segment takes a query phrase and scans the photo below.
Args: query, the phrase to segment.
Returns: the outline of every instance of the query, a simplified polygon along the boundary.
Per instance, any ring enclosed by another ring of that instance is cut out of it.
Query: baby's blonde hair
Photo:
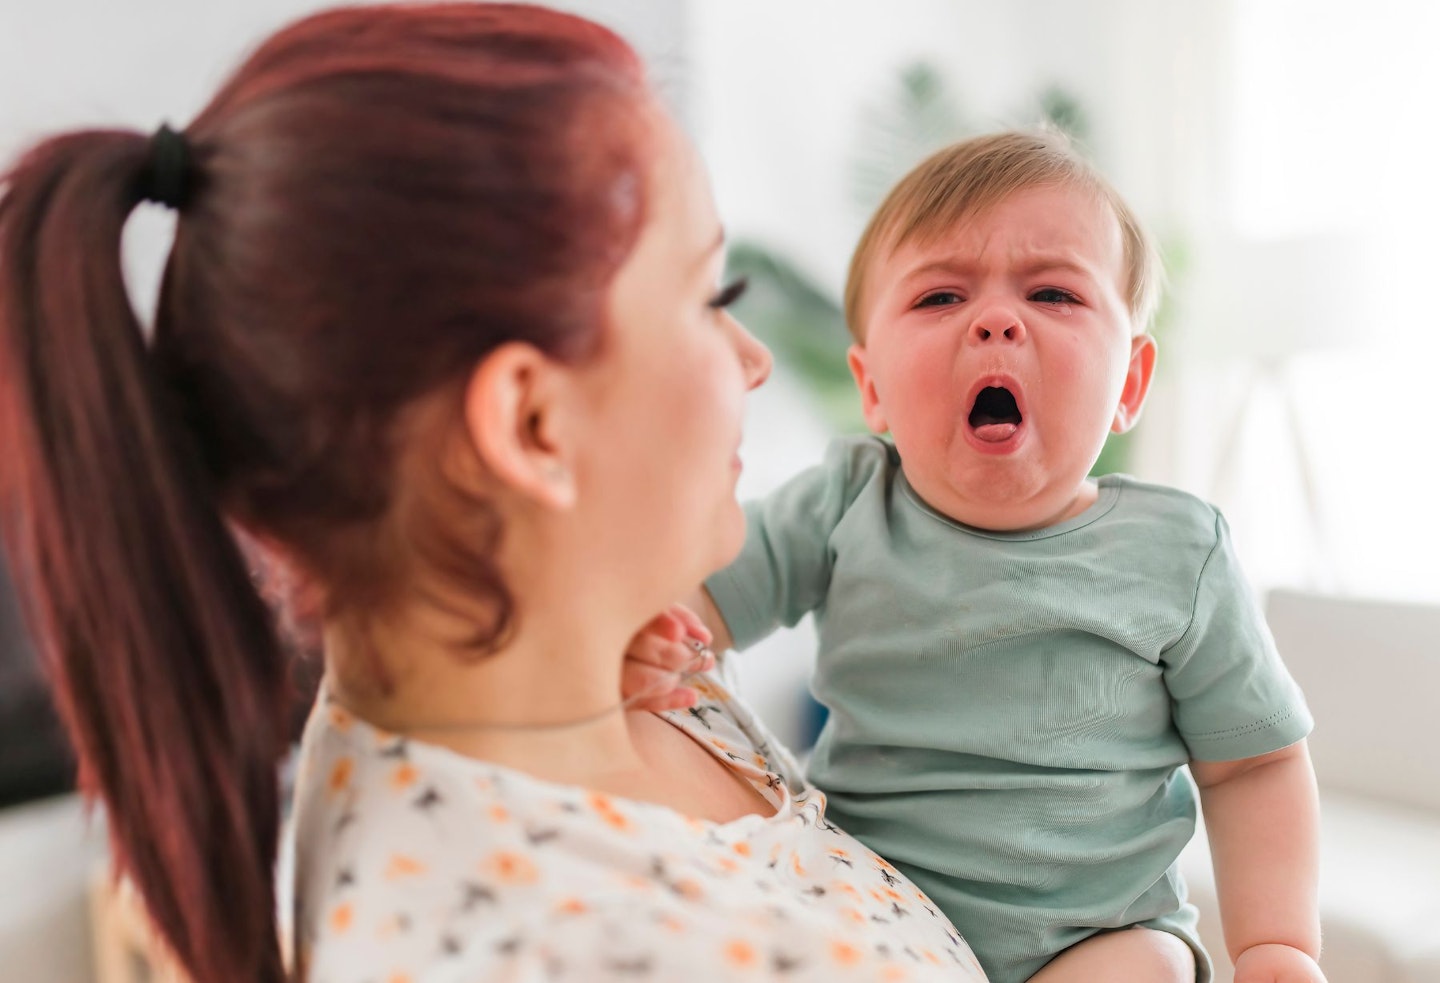
[[[1029,132],[1011,131],[967,139],[940,150],[916,166],[892,189],[864,230],[851,260],[844,296],[845,316],[852,335],[863,344],[867,274],[880,251],[891,252],[910,241],[928,242],[1022,190],[1049,185],[1075,186],[1092,192],[1109,204],[1120,226],[1123,242],[1125,299],[1136,335],[1147,330],[1158,304],[1164,269],[1154,244],[1124,200],[1075,149],[1063,134],[1053,131]]]

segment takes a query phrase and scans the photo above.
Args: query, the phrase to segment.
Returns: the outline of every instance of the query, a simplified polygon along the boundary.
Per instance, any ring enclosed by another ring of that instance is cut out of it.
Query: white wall
[[[1029,122],[1032,99],[1048,84],[1059,83],[1082,101],[1094,121],[1093,148],[1108,174],[1149,222],[1165,227],[1175,215],[1202,219],[1222,192],[1213,165],[1193,147],[1214,140],[1224,66],[1225,1],[1202,4],[1140,0],[1009,0],[891,0],[885,3],[858,2],[727,0],[723,3],[696,3],[690,22],[697,73],[694,116],[697,136],[714,172],[722,213],[738,233],[765,239],[797,255],[825,282],[838,289],[851,248],[866,217],[852,208],[846,182],[848,163],[855,153],[860,109],[891,90],[902,67],[920,59],[936,64],[959,95],[968,119],[987,129]]]

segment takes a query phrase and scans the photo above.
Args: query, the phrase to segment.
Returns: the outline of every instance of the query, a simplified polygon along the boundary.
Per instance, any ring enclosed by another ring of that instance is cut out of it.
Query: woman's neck
[[[401,625],[375,627],[360,641],[341,631],[327,632],[326,644],[329,684],[336,700],[378,728],[450,748],[459,753],[519,769],[552,781],[599,787],[607,774],[644,767],[622,705],[619,682],[624,651],[635,627],[590,617],[582,602],[563,605],[527,605],[527,610],[546,612],[526,619],[501,651],[478,657],[440,639],[464,636],[445,629],[441,615],[413,617]],[[369,680],[362,645],[376,652],[392,683],[387,692]]]

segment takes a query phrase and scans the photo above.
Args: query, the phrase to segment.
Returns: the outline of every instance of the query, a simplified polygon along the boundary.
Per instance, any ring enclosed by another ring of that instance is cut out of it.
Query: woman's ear
[[[528,343],[509,342],[492,351],[475,368],[466,387],[463,410],[466,430],[477,456],[489,473],[505,486],[542,505],[558,511],[574,506],[577,492],[574,472],[565,438],[569,390],[565,368]]]
[[[1112,423],[1111,432],[1122,434],[1130,430],[1138,421],[1152,380],[1157,351],[1155,340],[1150,334],[1139,334],[1132,339],[1131,354],[1121,395]]]

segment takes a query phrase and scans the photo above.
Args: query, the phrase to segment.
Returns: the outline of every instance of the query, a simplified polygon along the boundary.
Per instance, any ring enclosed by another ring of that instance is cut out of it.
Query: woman
[[[285,669],[281,647],[230,530],[239,530],[298,586],[291,601],[320,625],[327,676],[302,747],[296,799],[295,973],[311,980],[730,978],[740,970],[793,979],[982,979],[965,944],[910,883],[824,820],[824,801],[713,676],[699,679],[702,705],[663,715],[627,711],[617,697],[626,643],[649,618],[736,554],[744,532],[734,493],[743,394],[766,378],[770,356],[723,309],[739,288],[717,289],[723,240],[701,165],[646,85],[634,54],[615,36],[584,20],[529,6],[460,4],[336,10],[301,21],[265,42],[184,133],[83,132],[47,140],[18,161],[0,202],[0,396],[4,466],[8,534],[90,788],[106,802],[120,862],[136,881],[160,929],[197,983],[283,980],[286,969],[272,920]],[[125,297],[118,259],[121,227],[142,198],[176,207],[180,217],[148,346]]]

